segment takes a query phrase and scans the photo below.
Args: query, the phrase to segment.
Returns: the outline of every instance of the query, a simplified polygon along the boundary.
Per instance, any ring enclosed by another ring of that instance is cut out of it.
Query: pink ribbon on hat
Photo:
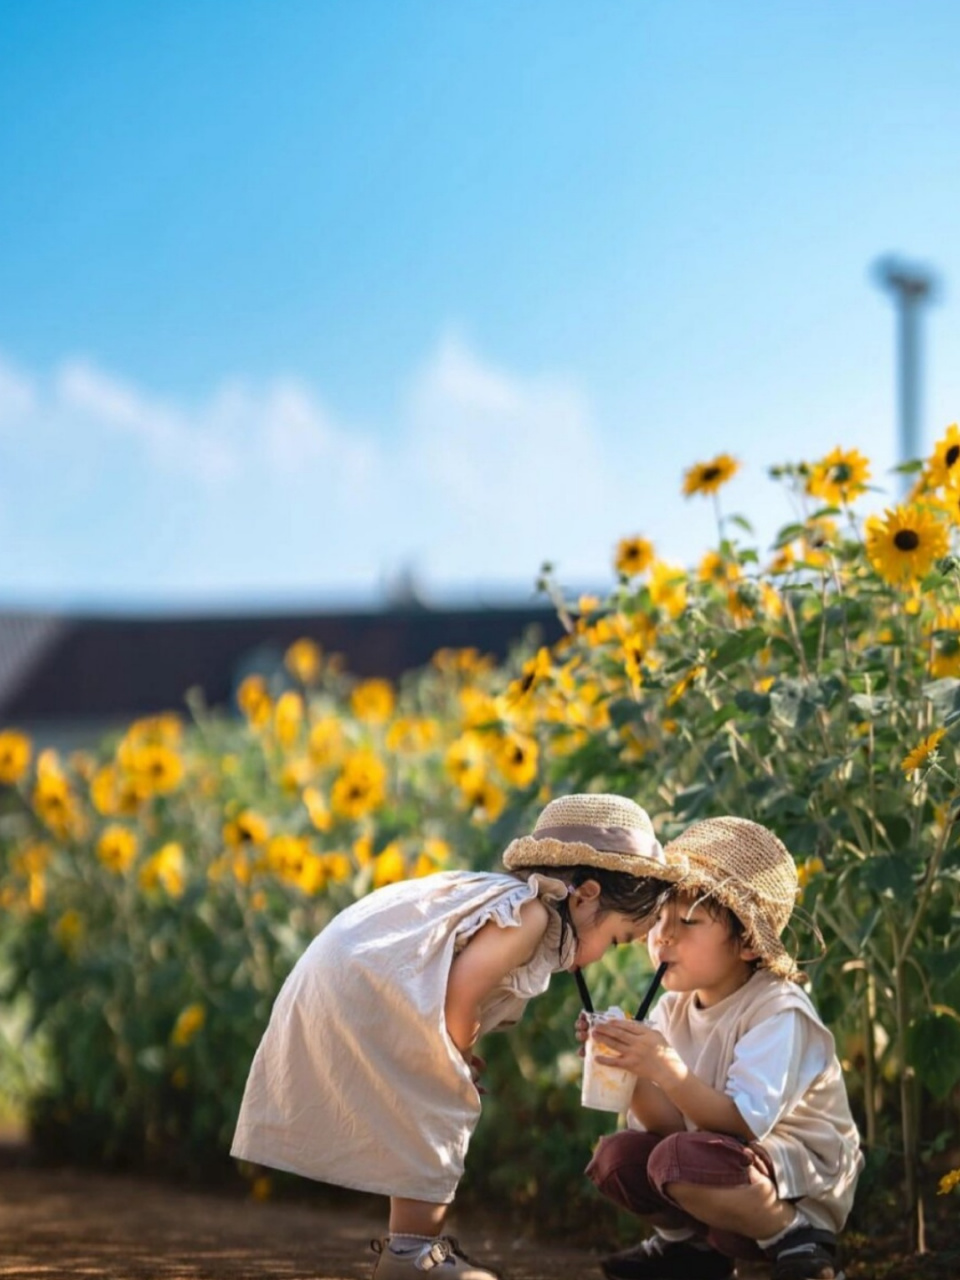
[[[532,834],[534,840],[553,839],[568,843],[583,843],[601,852],[637,854],[663,865],[666,861],[662,845],[653,834],[641,829],[617,827],[606,827],[586,824],[546,827],[535,830]]]

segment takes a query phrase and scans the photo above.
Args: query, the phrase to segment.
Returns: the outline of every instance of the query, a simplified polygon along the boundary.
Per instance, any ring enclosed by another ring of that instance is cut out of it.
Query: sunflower
[[[523,664],[520,677],[509,684],[506,694],[506,701],[509,706],[514,707],[523,702],[534,690],[538,685],[549,679],[552,673],[552,659],[550,650],[542,646],[533,657]]]
[[[321,768],[340,763],[343,754],[345,742],[343,728],[340,721],[332,716],[324,716],[315,722],[310,729],[308,744],[308,751],[310,758],[315,765]]]
[[[390,681],[380,678],[366,680],[357,685],[351,695],[351,707],[355,716],[363,722],[370,724],[382,724],[389,720],[395,706],[395,694]]]
[[[136,856],[137,850],[137,837],[131,830],[119,824],[110,824],[104,829],[97,842],[96,851],[98,859],[105,868],[115,874],[122,874],[129,869]]]
[[[381,807],[386,800],[386,767],[371,751],[358,751],[347,757],[341,772],[334,782],[331,797],[331,807],[337,816],[356,820]]]
[[[883,519],[872,517],[866,523],[866,544],[868,557],[877,573],[888,583],[902,586],[918,580],[928,572],[936,559],[944,555],[948,549],[948,536],[944,521],[922,506],[900,506],[885,511]]]
[[[845,451],[838,447],[822,459],[812,465],[808,474],[806,489],[808,494],[823,500],[833,507],[848,503],[865,491],[870,472],[870,461],[856,449]]]
[[[739,565],[734,561],[729,560],[716,551],[710,550],[703,556],[698,569],[698,576],[700,581],[713,584],[721,588],[729,586],[740,578],[741,573]]]
[[[298,692],[288,691],[281,695],[274,708],[274,729],[280,745],[288,749],[293,746],[299,735],[304,716],[303,702]]]
[[[185,1047],[191,1042],[204,1025],[206,1020],[206,1009],[201,1003],[194,1003],[185,1007],[178,1016],[169,1039],[174,1046]]]
[[[320,648],[313,640],[303,637],[291,644],[284,655],[284,663],[291,675],[302,684],[309,685],[316,680],[321,668],[322,652]]]
[[[954,606],[937,614],[932,629],[933,648],[930,671],[934,679],[960,676],[960,606]]]
[[[235,849],[247,846],[265,844],[269,837],[269,826],[265,818],[253,809],[245,809],[232,821],[224,824],[222,833],[223,842],[229,847]]]
[[[674,706],[684,695],[705,673],[704,665],[697,664],[689,669],[681,679],[675,683],[668,693],[666,701],[667,706]]]
[[[407,875],[407,866],[400,846],[396,841],[392,841],[373,859],[373,887],[377,888],[404,880]]]
[[[935,446],[924,475],[930,487],[956,488],[960,483],[960,427],[955,423],[948,427],[944,436]]]
[[[739,468],[739,461],[726,453],[719,455],[709,462],[695,464],[684,473],[683,484],[683,494],[688,497],[698,493],[708,494],[716,492],[720,487],[732,478]]]
[[[169,842],[154,853],[140,871],[139,882],[142,888],[149,891],[161,886],[171,897],[179,898],[183,895],[185,884],[185,858],[182,846],[176,842]]]
[[[27,736],[17,730],[7,730],[0,733],[0,785],[11,785],[20,781],[29,767],[32,751],[31,741]]]
[[[685,610],[687,602],[686,577],[684,569],[659,560],[652,568],[649,589],[651,602],[657,607],[663,609],[671,618],[677,618]]]
[[[479,771],[464,782],[461,792],[461,802],[474,821],[480,823],[491,823],[499,818],[506,804],[506,796],[503,790]]]
[[[622,539],[617,545],[614,563],[617,572],[627,578],[637,576],[645,572],[654,560],[654,545],[647,539],[638,535]]]
[[[946,729],[940,728],[934,731],[914,747],[901,762],[901,768],[905,775],[924,766],[928,759],[936,750],[940,742],[946,734]]]
[[[497,760],[501,774],[510,785],[516,788],[528,787],[537,776],[539,752],[537,742],[526,736],[515,733],[511,733],[504,738],[497,751]]]

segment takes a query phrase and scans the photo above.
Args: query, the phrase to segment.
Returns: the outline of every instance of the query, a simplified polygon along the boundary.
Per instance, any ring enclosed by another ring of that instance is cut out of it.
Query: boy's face
[[[680,992],[696,991],[702,1006],[709,1006],[731,994],[747,981],[751,973],[750,963],[758,953],[732,934],[728,922],[721,918],[713,918],[702,902],[698,905],[696,895],[678,895],[668,901],[660,911],[647,939],[649,952],[655,965],[666,961],[668,967],[662,980],[665,990]]]

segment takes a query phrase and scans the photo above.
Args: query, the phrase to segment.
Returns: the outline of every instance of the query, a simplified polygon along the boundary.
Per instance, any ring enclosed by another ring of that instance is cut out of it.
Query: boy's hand
[[[578,1050],[578,1056],[583,1057],[585,1053],[584,1045],[589,1036],[589,1025],[586,1013],[581,1010],[577,1018],[575,1025],[575,1036],[580,1046]]]
[[[631,1072],[641,1079],[649,1080],[664,1088],[672,1084],[681,1083],[690,1072],[677,1053],[666,1041],[661,1033],[643,1023],[634,1020],[618,1019],[595,1025],[591,1032],[598,1042],[615,1051],[615,1065]]]

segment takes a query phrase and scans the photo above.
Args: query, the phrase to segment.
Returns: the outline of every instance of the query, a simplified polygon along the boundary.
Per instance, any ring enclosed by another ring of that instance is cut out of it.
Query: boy
[[[591,1031],[638,1078],[625,1130],[602,1139],[586,1172],[602,1193],[632,1212],[649,1217],[656,1233],[638,1246],[603,1260],[607,1280],[729,1280],[737,1259],[770,1259],[772,1280],[844,1280],[836,1260],[836,1238],[849,1213],[863,1160],[831,1034],[798,984],[800,975],[780,940],[797,896],[797,874],[791,855],[773,833],[755,823],[731,816],[694,823],[664,851],[689,860],[689,872],[647,936],[653,963],[666,962],[664,993],[647,1024],[623,1021],[600,1024]]]

